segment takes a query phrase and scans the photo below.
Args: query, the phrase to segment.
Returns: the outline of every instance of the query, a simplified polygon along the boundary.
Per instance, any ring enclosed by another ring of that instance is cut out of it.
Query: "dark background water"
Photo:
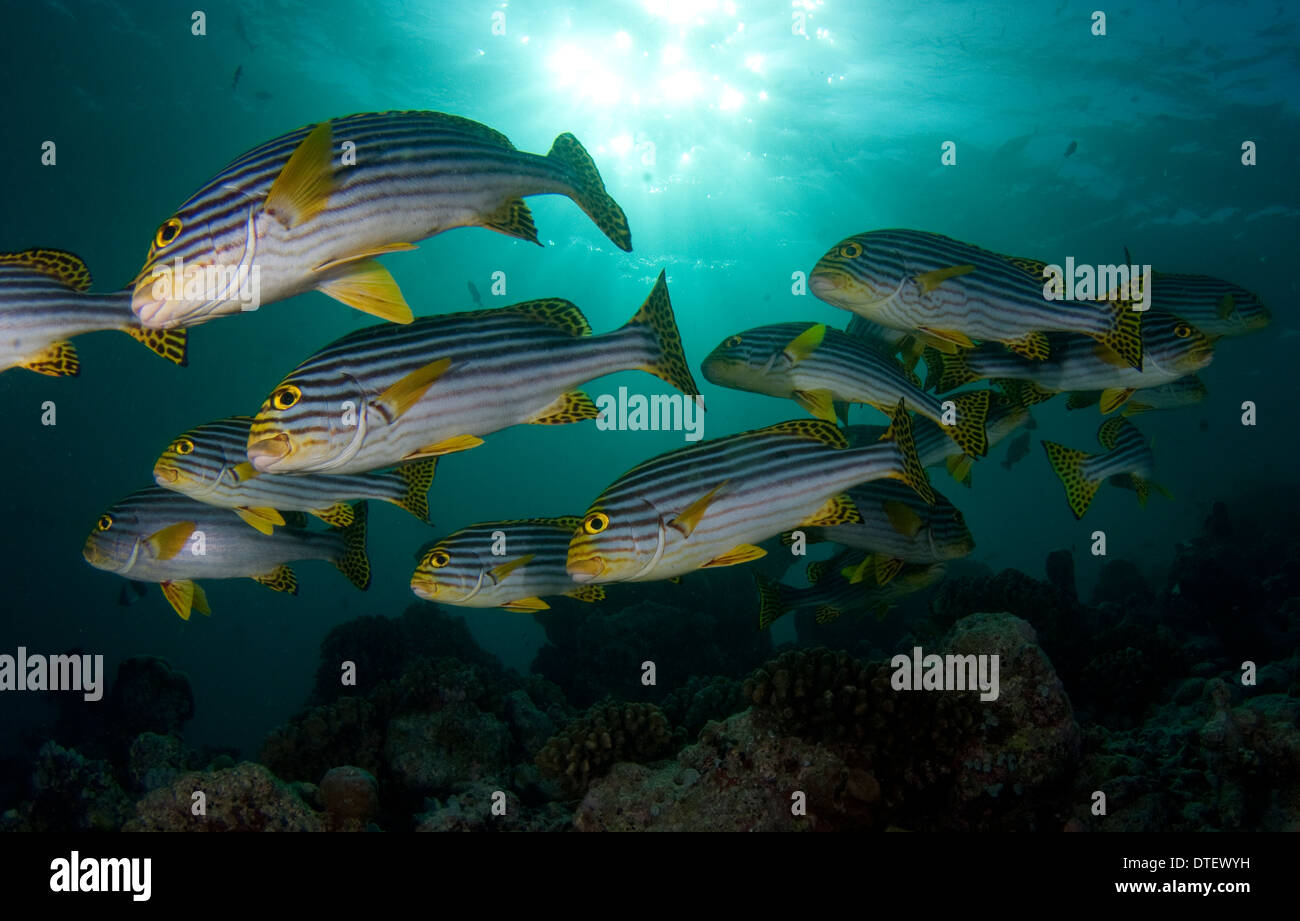
[[[1109,7],[1106,37],[1090,35],[1089,5],[805,3],[806,35],[794,34],[789,3],[509,3],[504,36],[492,34],[494,5],[355,3],[206,3],[207,36],[190,34],[192,2],[36,2],[6,9],[1,55],[6,133],[0,156],[5,191],[0,250],[52,245],[81,254],[104,292],[127,282],[140,267],[157,223],[236,154],[299,125],[359,111],[424,108],[461,114],[500,129],[521,149],[544,154],[556,134],[570,130],[586,145],[632,225],[635,253],[618,253],[572,203],[557,196],[530,200],[545,250],[480,229],[453,231],[385,260],[418,315],[469,309],[471,280],[490,306],[550,295],[577,301],[599,333],[626,321],[663,268],[693,368],[726,335],[760,323],[808,319],[843,325],[850,315],[791,290],[791,279],[846,234],[894,225],[920,228],[1047,261],[1119,262],[1124,246],[1157,269],[1224,276],[1259,293],[1275,314],[1270,330],[1223,346],[1205,375],[1211,397],[1199,407],[1137,419],[1155,443],[1157,478],[1175,494],[1139,512],[1131,493],[1104,488],[1084,521],[1075,522],[1039,448],[1008,472],[996,448],[967,492],[936,471],[935,485],[962,508],[979,544],[973,559],[1039,576],[1047,549],[1072,546],[1085,590],[1101,563],[1085,553],[1094,529],[1108,532],[1111,551],[1159,578],[1177,540],[1196,531],[1211,501],[1254,488],[1294,489],[1294,259],[1300,203],[1292,160],[1298,142],[1296,15],[1283,3],[1132,3]],[[280,596],[244,579],[207,584],[213,617],[179,621],[155,589],[130,608],[117,605],[122,580],[85,565],[79,548],[100,511],[150,480],[152,461],[177,432],[217,417],[254,411],[286,371],[325,342],[371,321],[317,293],[193,330],[188,369],[174,369],[119,333],[79,338],[82,377],[56,380],[16,370],[1,375],[4,599],[0,650],[52,653],[75,647],[116,661],[138,653],[163,656],[191,676],[198,705],[187,739],[255,751],[264,733],[300,707],[310,685],[321,637],[334,625],[362,614],[396,615],[413,599],[407,587],[415,549],[430,537],[479,520],[576,513],[632,463],[682,444],[680,433],[598,432],[593,425],[513,428],[441,463],[432,494],[433,532],[387,504],[372,509],[373,588],[356,594],[327,563],[301,563],[299,597]],[[795,405],[714,387],[703,381],[709,438],[801,415]],[[530,616],[468,610],[471,631],[509,664],[526,669],[542,634]],[[1059,401],[1036,412],[1040,436],[1090,450],[1098,421],[1095,412],[1066,413]],[[50,717],[45,700],[4,696],[2,749]],[[591,383],[589,393],[661,389],[653,378],[630,373]],[[1259,426],[1240,425],[1242,400],[1259,404]],[[1258,143],[1258,167],[1240,165],[1242,141]],[[957,142],[957,166],[940,166],[940,144]],[[506,272],[507,297],[490,296],[492,272]],[[57,166],[40,165],[43,141],[57,142]],[[41,404],[56,402],[58,425],[40,425]]]

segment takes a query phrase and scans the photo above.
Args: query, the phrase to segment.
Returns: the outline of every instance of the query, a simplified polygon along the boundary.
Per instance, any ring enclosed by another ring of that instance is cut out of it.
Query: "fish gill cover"
[[[479,5],[408,2],[358,17],[349,3],[104,3],[34,2],[6,11],[5,206],[0,238],[0,368],[5,508],[0,827],[7,829],[533,829],[1296,830],[1300,584],[1293,414],[1297,222],[1296,12],[1282,5],[1150,3],[1096,12],[1067,4],[694,0]]]

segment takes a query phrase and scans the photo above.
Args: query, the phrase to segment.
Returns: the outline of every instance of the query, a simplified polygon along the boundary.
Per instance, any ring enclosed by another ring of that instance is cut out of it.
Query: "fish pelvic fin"
[[[956,419],[954,425],[943,425],[944,432],[968,455],[975,457],[983,457],[988,451],[988,440],[985,426],[990,403],[990,390],[981,390],[954,395],[950,398],[956,406]]]
[[[335,562],[336,566],[356,588],[364,591],[369,587],[371,575],[370,562],[367,554],[366,545],[368,507],[365,501],[356,504],[353,510],[354,517],[352,523],[343,529],[342,536],[344,543],[343,553]]]
[[[698,395],[700,391],[694,380],[685,356],[680,335],[672,308],[666,283],[666,273],[661,271],[652,291],[638,311],[624,327],[643,327],[648,329],[653,340],[650,349],[652,357],[646,364],[640,365],[639,369],[657,376],[688,396]]]
[[[190,580],[180,580],[160,583],[160,587],[166,599],[181,619],[188,620],[192,610],[196,610],[205,615],[210,615],[211,611],[204,592],[196,583]]]
[[[388,270],[372,258],[362,258],[348,263],[317,284],[317,289],[328,296],[352,308],[387,321],[405,325],[413,322],[414,316],[399,287]]]
[[[1042,443],[1046,451],[1053,470],[1061,481],[1066,492],[1067,500],[1076,519],[1081,519],[1089,507],[1102,480],[1089,479],[1084,475],[1083,465],[1091,456],[1084,452],[1045,440]]]
[[[905,408],[905,401],[901,399],[891,415],[891,425],[882,437],[880,441],[894,441],[898,449],[901,463],[899,471],[891,476],[903,481],[921,496],[928,505],[934,505],[936,497],[917,453],[913,436],[912,421]]]
[[[760,574],[756,574],[755,578],[759,597],[759,616],[758,629],[763,630],[769,629],[770,625],[786,613],[788,609],[783,599],[780,584]]]
[[[428,492],[434,479],[437,460],[436,456],[405,463],[399,466],[393,471],[405,487],[403,495],[392,500],[394,504],[408,512],[426,524],[430,523],[430,513],[428,501]]]
[[[188,338],[186,329],[153,329],[134,324],[122,330],[128,335],[140,342],[156,354],[179,366],[184,367],[188,364],[187,350]]]
[[[608,193],[593,160],[578,140],[571,133],[563,133],[555,139],[547,158],[557,164],[567,176],[572,186],[571,198],[618,248],[626,252],[632,251],[630,230],[623,210]]]

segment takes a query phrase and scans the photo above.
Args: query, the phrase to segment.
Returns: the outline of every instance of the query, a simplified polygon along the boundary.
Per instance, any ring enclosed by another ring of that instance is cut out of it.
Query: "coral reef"
[[[41,747],[36,759],[31,779],[31,797],[17,808],[6,813],[1,828],[7,831],[101,831],[116,830],[131,813],[131,799],[119,785],[111,764],[107,761],[87,758],[74,750],[63,748],[51,740]]]
[[[151,792],[135,805],[136,816],[125,824],[123,831],[319,831],[326,829],[324,819],[306,804],[295,790],[280,781],[266,767],[250,762],[244,762],[230,769],[183,775],[171,784]],[[195,792],[202,792],[204,799],[204,814],[195,815]]]
[[[327,828],[334,831],[362,831],[379,810],[378,782],[373,775],[358,767],[347,765],[331,769],[321,780],[318,790],[320,799],[327,814]]]
[[[543,771],[561,782],[570,793],[580,793],[596,778],[604,774],[616,763],[623,761],[647,762],[666,757],[672,753],[673,733],[668,720],[660,709],[652,704],[623,703],[610,699],[596,705],[571,722],[545,745],[535,760]]]
[[[165,660],[154,657],[133,657],[120,663],[109,697],[110,718],[117,732],[131,740],[141,733],[178,734],[184,724],[194,714],[194,699],[188,676],[171,668]]]

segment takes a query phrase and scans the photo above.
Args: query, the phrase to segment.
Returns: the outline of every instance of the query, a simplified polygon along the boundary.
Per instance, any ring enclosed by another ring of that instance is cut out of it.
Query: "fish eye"
[[[448,553],[441,550],[433,552],[429,558],[430,565],[434,568],[443,568],[451,561]]]
[[[592,535],[599,534],[607,528],[609,523],[608,515],[598,512],[587,516],[583,523],[583,530],[588,534]]]
[[[277,389],[273,394],[271,398],[272,405],[278,410],[286,410],[292,407],[298,402],[301,397],[301,392],[299,388],[293,385],[286,385]]]
[[[863,253],[863,247],[859,244],[855,242],[851,242],[843,245],[839,249],[839,254],[842,258],[849,259],[856,259]]]
[[[99,519],[97,523],[97,529],[102,532],[110,529],[113,525],[114,521],[111,515],[107,514],[103,514]]]
[[[1175,335],[1179,338],[1188,338],[1191,334],[1191,328],[1185,324],[1180,324],[1175,327]]]
[[[742,337],[739,335],[734,335],[725,340],[724,347],[729,349],[738,347],[742,341]]]
[[[179,455],[187,455],[193,452],[194,448],[193,442],[187,438],[180,438],[175,441],[172,446],[172,451]]]
[[[155,238],[155,246],[159,249],[163,249],[176,239],[182,229],[182,223],[177,217],[172,217],[167,220],[158,228]]]

